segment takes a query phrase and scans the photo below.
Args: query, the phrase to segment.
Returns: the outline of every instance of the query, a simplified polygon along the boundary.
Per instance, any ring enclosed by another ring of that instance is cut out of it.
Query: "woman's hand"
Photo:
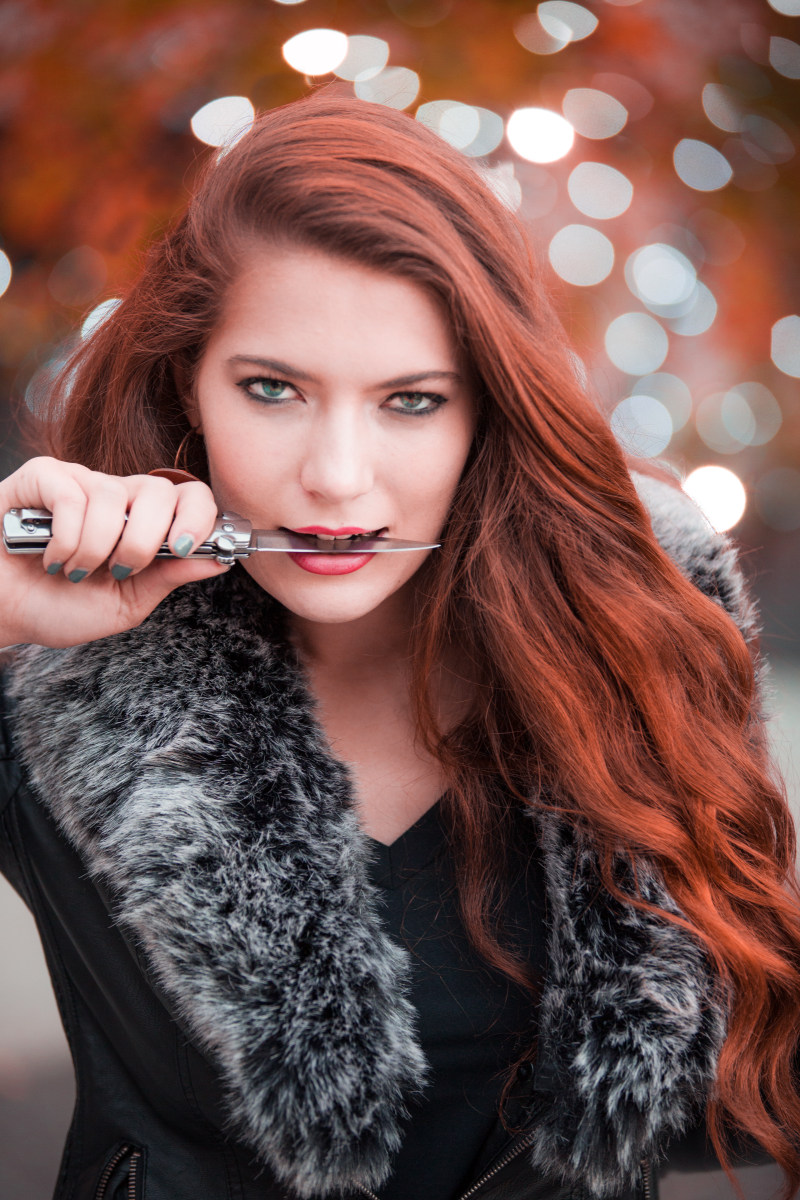
[[[216,521],[217,507],[211,490],[201,481],[178,484],[144,474],[117,478],[48,457],[33,458],[0,483],[0,517],[11,508],[44,508],[53,512],[52,538],[43,555],[9,554],[0,544],[0,647],[23,643],[62,647],[92,641],[139,625],[170,591],[186,583],[217,575],[227,569],[212,559],[191,559],[191,550],[208,537]],[[175,557],[155,559],[155,554],[166,540]]]

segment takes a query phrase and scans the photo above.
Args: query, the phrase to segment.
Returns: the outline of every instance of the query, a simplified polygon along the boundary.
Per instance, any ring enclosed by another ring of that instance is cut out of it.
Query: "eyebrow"
[[[232,364],[251,364],[275,372],[277,376],[290,376],[297,379],[317,384],[320,382],[317,378],[280,360],[247,355],[235,355],[227,360]],[[441,370],[429,370],[410,374],[398,377],[373,385],[373,390],[392,388],[409,385],[429,379],[447,379],[457,383],[463,383],[463,378],[457,372]]]

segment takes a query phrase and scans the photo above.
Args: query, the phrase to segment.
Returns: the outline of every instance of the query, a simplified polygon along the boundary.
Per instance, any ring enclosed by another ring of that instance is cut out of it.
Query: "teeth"
[[[354,540],[360,537],[368,537],[373,536],[376,531],[372,531],[364,534],[336,535],[319,533],[315,535],[318,541],[332,542],[340,540]]]

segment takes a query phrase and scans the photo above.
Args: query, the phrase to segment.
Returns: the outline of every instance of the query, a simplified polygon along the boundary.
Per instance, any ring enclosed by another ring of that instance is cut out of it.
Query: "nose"
[[[336,407],[336,411],[320,412],[307,428],[300,477],[301,484],[305,491],[329,503],[340,503],[368,493],[374,485],[374,450],[367,421],[353,408]]]

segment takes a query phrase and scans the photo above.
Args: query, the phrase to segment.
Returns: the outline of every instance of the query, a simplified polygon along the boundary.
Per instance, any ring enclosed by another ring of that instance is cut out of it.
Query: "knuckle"
[[[121,480],[116,479],[112,477],[105,476],[100,483],[96,486],[95,493],[96,497],[102,501],[117,505],[126,504],[128,497],[127,489]]]
[[[151,538],[147,539],[141,534],[134,533],[129,536],[123,536],[118,545],[114,554],[115,561],[134,568],[142,567],[151,561],[161,545],[161,540],[155,541]]]
[[[159,476],[140,476],[139,478],[145,488],[153,494],[161,494],[165,496],[173,494],[177,488],[169,480]]]

